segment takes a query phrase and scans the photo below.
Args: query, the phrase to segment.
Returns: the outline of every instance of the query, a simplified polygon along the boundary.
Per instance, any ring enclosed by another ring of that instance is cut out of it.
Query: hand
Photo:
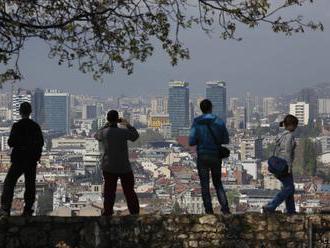
[[[128,120],[122,118],[120,124],[127,127],[129,125],[131,124],[129,123]]]

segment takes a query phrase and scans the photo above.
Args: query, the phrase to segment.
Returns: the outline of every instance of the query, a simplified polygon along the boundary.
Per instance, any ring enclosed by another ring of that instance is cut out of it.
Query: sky
[[[64,65],[58,66],[56,60],[49,59],[47,46],[39,41],[27,42],[21,57],[20,66],[25,79],[17,83],[17,87],[31,89],[37,87],[55,89],[61,89],[70,93],[99,96],[103,97],[120,95],[135,96],[143,95],[148,96],[167,94],[168,80],[181,80],[189,82],[191,94],[203,96],[205,92],[205,82],[213,80],[223,80],[227,82],[229,96],[241,96],[249,91],[252,95],[265,96],[281,95],[294,92],[304,87],[324,82],[330,82],[330,0],[317,0],[313,3],[302,7],[286,10],[283,14],[293,16],[301,14],[308,20],[321,21],[325,27],[325,32],[308,32],[288,37],[283,34],[274,34],[269,26],[262,26],[255,29],[240,28],[237,33],[244,39],[240,42],[231,40],[226,41],[219,39],[216,32],[210,38],[198,27],[181,34],[183,41],[190,51],[191,59],[179,62],[178,66],[172,67],[167,56],[161,51],[156,51],[154,56],[145,63],[135,65],[134,73],[129,75],[124,71],[119,69],[113,74],[105,75],[103,82],[93,81],[91,75],[84,74],[75,69],[68,68]]]

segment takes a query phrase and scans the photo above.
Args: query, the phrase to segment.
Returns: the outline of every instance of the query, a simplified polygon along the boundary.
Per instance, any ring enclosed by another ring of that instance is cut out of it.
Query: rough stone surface
[[[116,217],[111,218],[103,217],[75,217],[71,218],[39,216],[30,218],[18,217],[11,217],[0,221],[0,248],[7,248],[90,248],[129,247],[140,248],[153,247],[157,248],[230,247],[246,248],[251,247],[307,247],[311,242],[314,247],[329,247],[321,244],[330,240],[330,215],[295,215],[289,216],[280,214],[266,215],[251,213],[245,214],[224,216],[220,215],[179,215],[175,216],[169,215],[151,215]]]

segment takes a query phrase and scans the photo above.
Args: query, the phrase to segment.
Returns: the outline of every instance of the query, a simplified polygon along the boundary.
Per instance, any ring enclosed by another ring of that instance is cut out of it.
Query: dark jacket
[[[197,145],[197,149],[198,155],[213,155],[218,156],[219,152],[219,146],[222,144],[229,144],[229,135],[226,127],[224,122],[216,116],[212,114],[204,114],[194,119],[190,134],[189,140],[189,144],[192,146]],[[208,125],[210,126],[217,140],[217,145],[207,126]]]
[[[116,127],[106,127],[99,130],[98,131],[95,136],[96,139],[101,142],[104,154],[103,153],[102,158],[101,165],[103,170],[109,173],[122,174],[128,173],[132,171],[131,166],[129,160],[128,150],[128,146],[127,141],[135,141],[138,139],[139,135],[136,129],[129,125],[127,129]]]
[[[24,118],[19,121],[13,124],[8,142],[9,147],[13,148],[11,155],[11,161],[20,163],[25,161],[34,163],[40,159],[42,152],[42,148],[44,144],[44,139],[40,127],[37,123],[32,120],[27,118]]]

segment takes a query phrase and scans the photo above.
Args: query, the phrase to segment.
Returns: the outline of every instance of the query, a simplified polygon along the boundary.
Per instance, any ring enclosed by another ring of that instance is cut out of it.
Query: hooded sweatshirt
[[[196,118],[195,117],[191,130],[189,140],[189,145],[193,146],[197,145],[197,151],[198,155],[202,155],[219,156],[219,146],[222,144],[229,144],[229,135],[226,127],[224,121],[219,118],[213,114],[204,114]],[[208,125],[209,125],[214,134],[216,141],[215,141],[210,132]]]

